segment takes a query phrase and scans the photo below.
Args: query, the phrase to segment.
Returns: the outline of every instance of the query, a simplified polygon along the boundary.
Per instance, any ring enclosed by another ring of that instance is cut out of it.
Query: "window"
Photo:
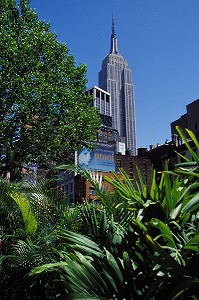
[[[103,114],[105,114],[105,101],[103,100],[101,100],[101,111],[99,111]]]
[[[89,194],[92,195],[96,195],[96,192],[94,188],[93,187],[89,187]]]
[[[143,170],[146,170],[146,163],[144,161],[142,165],[143,165]]]
[[[99,108],[100,108],[100,99],[98,98],[96,98],[96,107]]]
[[[134,176],[132,172],[130,173],[129,174],[129,178],[132,179],[134,178]]]
[[[100,98],[100,93],[97,89],[96,91],[96,97],[99,98]]]
[[[121,161],[120,159],[117,159],[117,167],[120,168],[122,166]]]
[[[129,163],[129,169],[132,170],[133,170],[133,162],[131,160]]]

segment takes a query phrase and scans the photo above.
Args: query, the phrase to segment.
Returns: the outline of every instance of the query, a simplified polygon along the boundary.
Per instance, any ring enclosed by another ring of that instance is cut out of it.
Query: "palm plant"
[[[139,174],[138,180],[131,181],[122,169],[122,178],[113,173],[111,178],[103,178],[115,187],[114,192],[108,196],[102,192],[96,182],[89,177],[89,173],[81,170],[83,174],[93,185],[101,202],[101,206],[95,206],[86,202],[80,209],[85,224],[84,235],[77,233],[74,237],[73,233],[65,231],[61,233],[62,243],[71,247],[62,249],[56,262],[37,267],[31,271],[32,275],[40,274],[51,271],[56,271],[65,282],[65,291],[62,299],[78,299],[82,297],[93,299],[164,299],[166,294],[168,299],[198,299],[199,276],[197,267],[199,260],[198,206],[198,158],[189,147],[181,130],[177,128],[178,132],[185,141],[195,162],[187,162],[183,165],[178,165],[176,170],[171,172],[166,169],[161,175],[161,181],[157,183],[155,171],[153,171],[151,190],[147,192],[146,184]],[[188,131],[195,144],[199,149],[195,136]],[[119,230],[119,234],[114,244],[114,236]]]
[[[50,283],[52,277],[47,274],[37,281],[36,285],[32,285],[31,279],[28,274],[32,268],[50,261],[57,257],[56,252],[59,247],[59,242],[56,230],[58,226],[62,226],[68,229],[74,229],[74,220],[77,224],[78,214],[78,210],[72,209],[66,205],[58,206],[57,199],[57,194],[55,190],[49,188],[49,180],[41,180],[37,185],[33,185],[26,183],[11,184],[4,182],[0,182],[0,187],[1,191],[0,202],[1,209],[0,214],[1,241],[0,258],[0,270],[1,276],[0,280],[1,286],[1,299],[43,299],[52,298],[55,292]]]
[[[156,182],[156,174],[153,170],[151,189],[147,191],[146,183],[138,172],[138,180],[130,180],[125,172],[121,170],[122,177],[113,173],[111,178],[103,178],[115,187],[114,192],[106,195],[86,170],[78,170],[95,188],[100,204],[89,203],[85,200],[84,204],[73,208],[67,207],[59,209],[55,202],[49,200],[54,197],[40,188],[36,193],[27,188],[25,195],[32,212],[36,212],[42,203],[42,213],[32,213],[38,223],[37,230],[25,240],[16,242],[11,255],[7,255],[4,261],[10,264],[14,270],[19,270],[23,264],[27,267],[23,275],[30,273],[31,277],[26,277],[32,285],[33,297],[51,299],[55,297],[59,299],[146,299],[154,300],[163,299],[183,299],[198,299],[199,279],[198,267],[199,257],[199,231],[198,220],[199,216],[198,169],[198,157],[191,149],[181,129],[177,128],[180,135],[185,142],[194,160],[177,166],[176,171],[168,171],[166,167],[162,173],[160,182]],[[199,150],[197,138],[188,130],[189,135]],[[42,214],[44,214],[45,225],[42,232]],[[30,290],[26,290],[26,296],[30,297]],[[39,285],[42,293],[36,293]],[[71,168],[76,171],[76,166]]]

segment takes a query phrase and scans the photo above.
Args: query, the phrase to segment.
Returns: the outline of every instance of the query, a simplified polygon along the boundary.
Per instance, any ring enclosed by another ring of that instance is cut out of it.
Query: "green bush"
[[[139,173],[138,180],[130,180],[125,172],[121,170],[122,177],[113,173],[111,178],[105,177],[105,180],[115,187],[114,191],[106,195],[92,179],[87,171],[78,170],[94,187],[100,204],[89,203],[85,200],[84,204],[72,208],[66,207],[59,210],[54,205],[52,210],[55,217],[51,218],[52,213],[47,212],[49,205],[43,205],[42,211],[46,217],[42,227],[42,222],[37,219],[41,214],[34,214],[34,202],[29,191],[28,197],[34,218],[29,219],[35,222],[35,217],[39,224],[35,233],[30,234],[25,226],[25,237],[15,239],[9,253],[2,256],[1,268],[6,274],[1,283],[12,278],[12,271],[18,272],[20,276],[15,280],[26,292],[26,299],[55,299],[124,299],[198,299],[199,295],[199,190],[199,158],[191,148],[181,129],[176,128],[187,146],[193,159],[177,166],[176,170],[172,171],[165,169],[161,174],[161,182],[156,182],[156,174],[153,170],[151,189],[147,192],[147,186]],[[187,132],[198,150],[199,144],[194,134],[187,129]],[[53,206],[53,201],[50,196],[46,201]],[[45,189],[39,192],[40,198],[45,194]],[[31,283],[24,288],[25,283]],[[20,219],[24,221],[22,214]]]

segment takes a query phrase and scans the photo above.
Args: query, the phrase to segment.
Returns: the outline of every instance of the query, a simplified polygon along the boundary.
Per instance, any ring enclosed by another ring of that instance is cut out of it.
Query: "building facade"
[[[188,141],[189,141],[189,145],[196,154],[199,155],[199,150],[194,143],[190,138],[185,129],[188,129],[193,132],[199,141],[199,99],[198,99],[186,105],[186,113],[179,118],[174,121],[170,124],[171,128],[171,132],[172,140],[168,141],[166,140],[165,144],[161,145],[157,145],[157,147],[153,146],[148,153],[148,157],[150,158],[152,166],[157,172],[157,176],[161,177],[161,174],[159,173],[165,169],[165,164],[167,161],[168,169],[171,170],[175,169],[176,164],[180,163],[185,162],[184,157],[192,161],[191,155],[184,142],[180,137],[176,129],[176,126],[180,126],[186,136]]]
[[[115,172],[120,178],[120,168],[123,168],[133,182],[133,178],[138,179],[137,167],[139,169],[141,174],[146,182],[148,187],[150,187],[150,170],[151,166],[150,161],[146,156],[135,156],[131,155],[130,151],[126,151],[122,137],[119,137],[118,131],[112,127],[112,120],[111,113],[112,107],[111,103],[112,99],[110,93],[98,87],[95,86],[87,90],[87,94],[93,96],[93,106],[100,111],[101,126],[102,125],[96,136],[96,148],[92,150],[86,149],[85,148],[78,152],[77,164],[82,168],[88,170],[92,179],[98,182],[100,189],[108,193],[113,191],[114,187],[104,180],[105,177],[112,177],[112,172]],[[74,203],[82,203],[85,198],[89,201],[97,200],[96,192],[89,181],[84,179],[79,173],[74,178],[74,188],[75,192],[74,197]]]
[[[137,156],[133,156],[126,154],[125,156],[120,153],[116,154],[116,172],[120,172],[120,168],[122,168],[126,173],[130,179],[133,184],[136,179],[139,183],[139,174],[141,175],[143,180],[146,184],[148,193],[150,192],[151,182],[151,163],[150,159],[146,156],[141,156],[138,154]]]
[[[119,136],[124,139],[125,137],[126,149],[130,151],[131,155],[136,155],[136,135],[135,114],[134,93],[134,89],[132,81],[132,71],[128,68],[128,64],[126,59],[120,54],[118,50],[117,39],[115,32],[114,19],[112,19],[112,25],[111,46],[109,54],[105,58],[102,63],[102,67],[99,73],[98,79],[99,83],[99,87],[106,91],[110,93],[111,97],[111,105],[112,125],[114,129],[118,130]]]
[[[171,131],[172,139],[176,140],[175,139],[177,134],[177,132],[175,128],[177,125],[180,126],[184,132],[186,128],[190,130],[199,138],[199,99],[196,100],[188,104],[186,107],[187,112],[178,119],[174,121],[170,124],[171,126]]]
[[[110,93],[109,93],[106,91],[99,88],[100,87],[93,86],[93,87],[88,89],[86,92],[86,94],[91,95],[93,98],[93,106],[100,111],[100,118],[102,126],[110,128],[112,128],[112,123],[111,108],[111,104]]]
[[[139,183],[139,172],[143,180],[146,184],[148,193],[150,192],[151,184],[151,160],[147,157],[124,155],[117,153],[115,156],[116,165],[114,174],[115,172],[122,181],[122,176],[120,172],[121,167],[125,171],[128,176],[134,185],[136,179]],[[96,201],[98,200],[97,195],[95,190],[89,181],[84,178],[79,174],[75,176],[75,188],[74,203],[82,203],[84,199],[87,199],[89,202],[94,200]],[[115,188],[104,179],[107,177],[113,179],[112,172],[106,172],[95,170],[89,170],[90,175],[92,179],[98,183],[100,189],[106,193],[111,193]]]

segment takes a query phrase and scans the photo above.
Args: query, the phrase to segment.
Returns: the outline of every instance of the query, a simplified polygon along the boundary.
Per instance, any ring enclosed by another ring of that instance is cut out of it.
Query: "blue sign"
[[[91,150],[87,148],[83,148],[78,154],[78,164],[81,168],[85,169],[96,170],[106,172],[115,171],[115,162],[114,147],[113,145],[105,144],[98,143],[96,148],[97,149]]]

